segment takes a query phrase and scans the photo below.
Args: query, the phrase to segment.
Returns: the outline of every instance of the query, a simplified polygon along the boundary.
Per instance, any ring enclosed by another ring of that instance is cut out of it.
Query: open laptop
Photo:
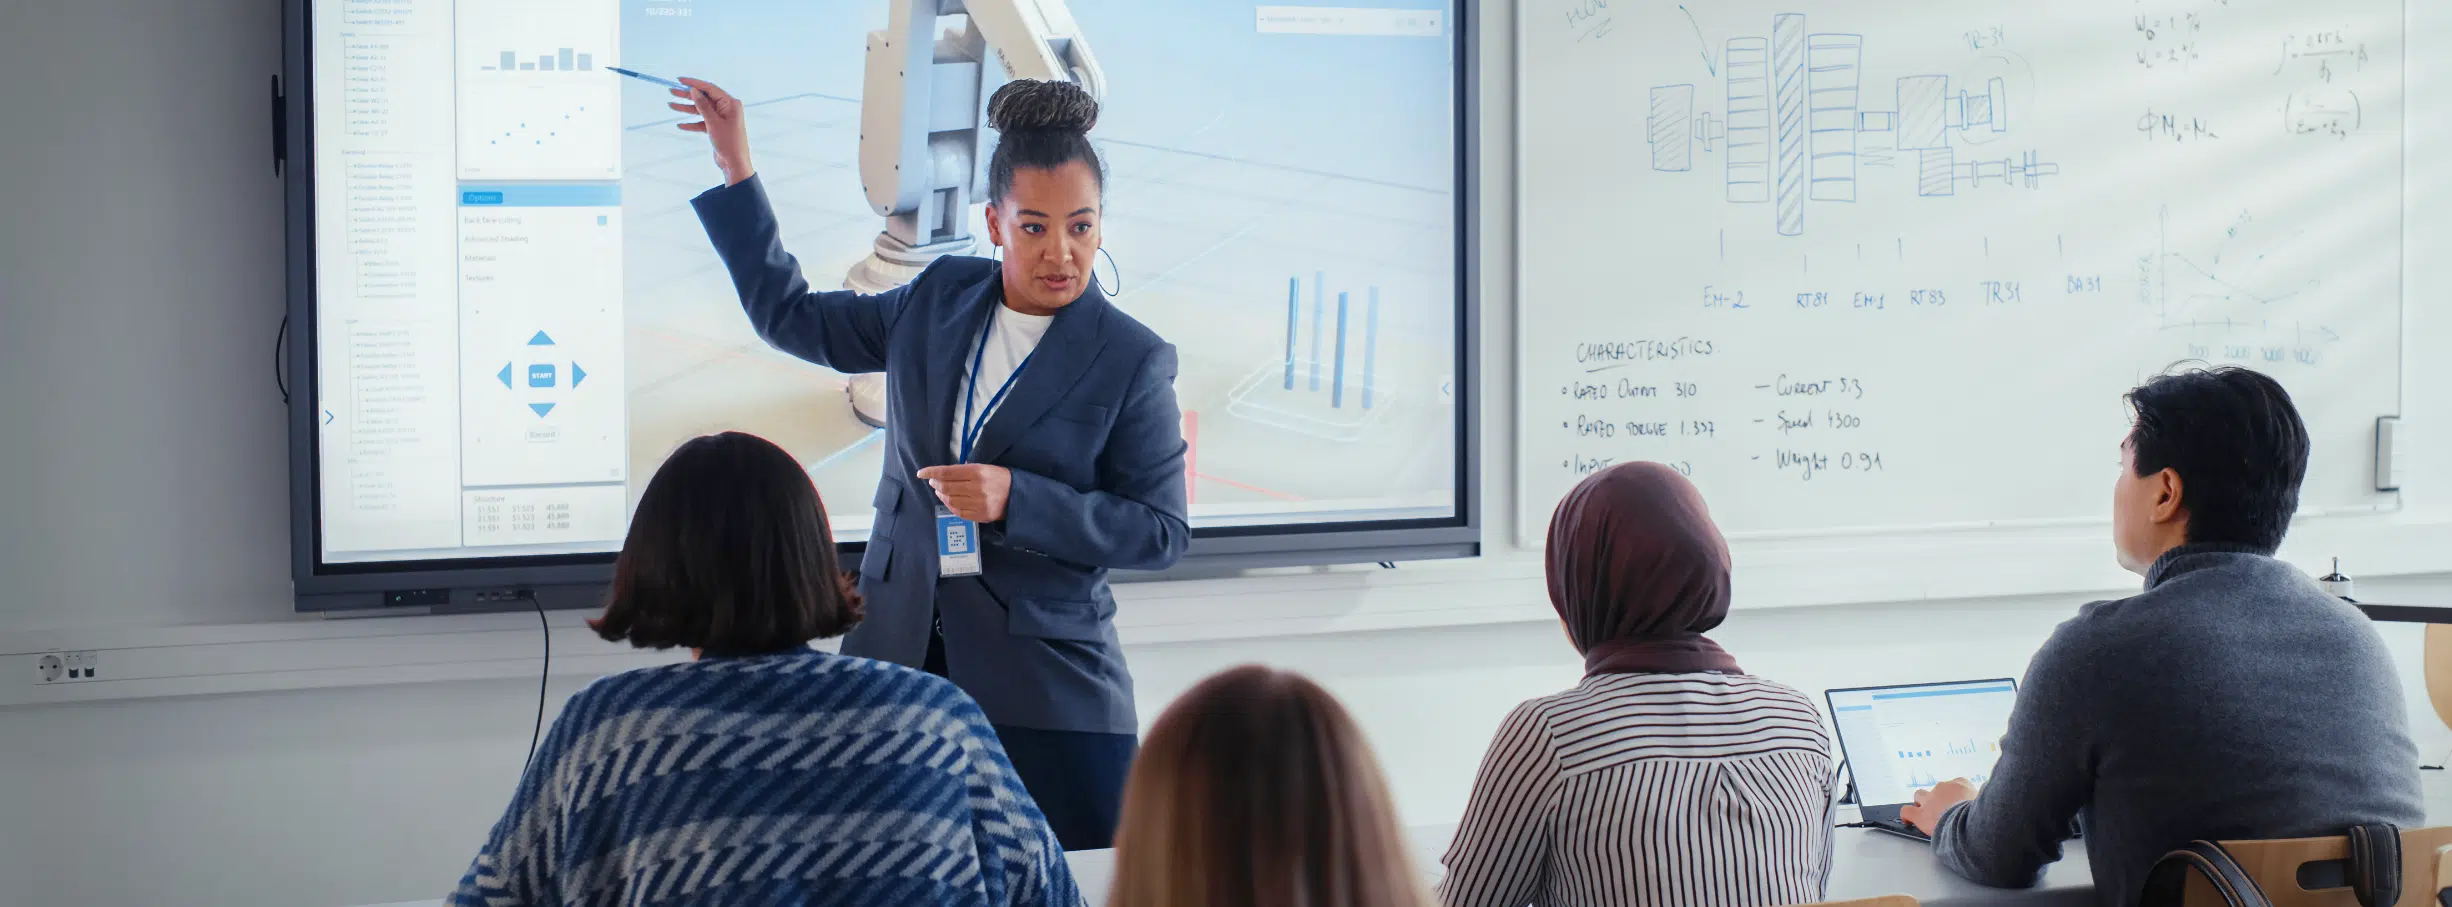
[[[1843,757],[1852,772],[1863,823],[1875,829],[1920,840],[1930,840],[1898,817],[1902,807],[1912,804],[1915,792],[1961,776],[1981,785],[1990,777],[2015,699],[2015,680],[1991,680],[1826,690]]]

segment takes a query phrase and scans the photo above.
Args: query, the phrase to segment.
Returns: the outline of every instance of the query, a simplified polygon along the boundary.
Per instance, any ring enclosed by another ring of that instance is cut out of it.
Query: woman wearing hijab
[[[1554,513],[1547,540],[1546,571],[1550,597],[1586,664],[1586,678],[1574,689],[1524,702],[1505,720],[1482,764],[1466,815],[1446,856],[1442,896],[1449,907],[1607,907],[1768,907],[1822,901],[1831,851],[1832,765],[1829,742],[1812,701],[1789,687],[1744,674],[1732,656],[1702,634],[1723,622],[1731,602],[1729,551],[1693,484],[1660,463],[1627,463],[1591,475],[1568,494]]]

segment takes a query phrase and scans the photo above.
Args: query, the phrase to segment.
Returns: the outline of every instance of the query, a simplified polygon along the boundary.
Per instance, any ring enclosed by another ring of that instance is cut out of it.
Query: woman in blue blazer
[[[846,638],[843,651],[942,673],[980,702],[1027,787],[1068,850],[1109,847],[1137,731],[1132,686],[1114,628],[1107,570],[1168,568],[1187,546],[1185,451],[1174,390],[1175,348],[1109,302],[1090,278],[1100,239],[1104,168],[1086,135],[1097,119],[1097,102],[1072,83],[1018,80],[995,92],[987,116],[1001,137],[989,165],[988,233],[1003,258],[942,257],[906,286],[875,295],[813,291],[780,241],[776,218],[750,162],[741,103],[712,84],[688,79],[675,110],[701,118],[680,128],[709,135],[727,184],[693,201],[758,333],[778,349],[844,373],[886,372],[890,391],[889,453],[876,497],[875,527],[859,569],[870,618]]]

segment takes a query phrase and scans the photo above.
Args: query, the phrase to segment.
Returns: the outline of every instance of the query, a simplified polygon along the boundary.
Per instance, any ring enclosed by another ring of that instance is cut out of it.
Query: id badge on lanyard
[[[939,576],[944,577],[974,576],[982,573],[981,558],[977,545],[977,529],[976,524],[955,514],[940,503],[936,516],[936,532],[939,561]]]
[[[940,577],[976,576],[983,572],[977,524],[956,514],[940,502],[936,509],[936,537]],[[969,463],[979,435],[983,432],[987,419],[1015,384],[1030,358],[1026,355],[988,402],[984,412],[974,413],[978,373],[984,362],[984,355],[994,327],[995,317],[992,311],[971,368],[962,403],[964,408],[960,440],[960,463]]]

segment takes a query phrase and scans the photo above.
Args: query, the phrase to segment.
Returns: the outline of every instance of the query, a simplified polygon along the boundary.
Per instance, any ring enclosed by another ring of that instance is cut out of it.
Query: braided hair
[[[1016,171],[1021,168],[1054,169],[1076,161],[1087,164],[1103,193],[1105,174],[1103,162],[1086,135],[1098,120],[1099,104],[1082,86],[1066,81],[1020,79],[1007,83],[992,94],[987,106],[988,125],[1001,135],[989,163],[989,200],[1002,202],[1011,192]]]

